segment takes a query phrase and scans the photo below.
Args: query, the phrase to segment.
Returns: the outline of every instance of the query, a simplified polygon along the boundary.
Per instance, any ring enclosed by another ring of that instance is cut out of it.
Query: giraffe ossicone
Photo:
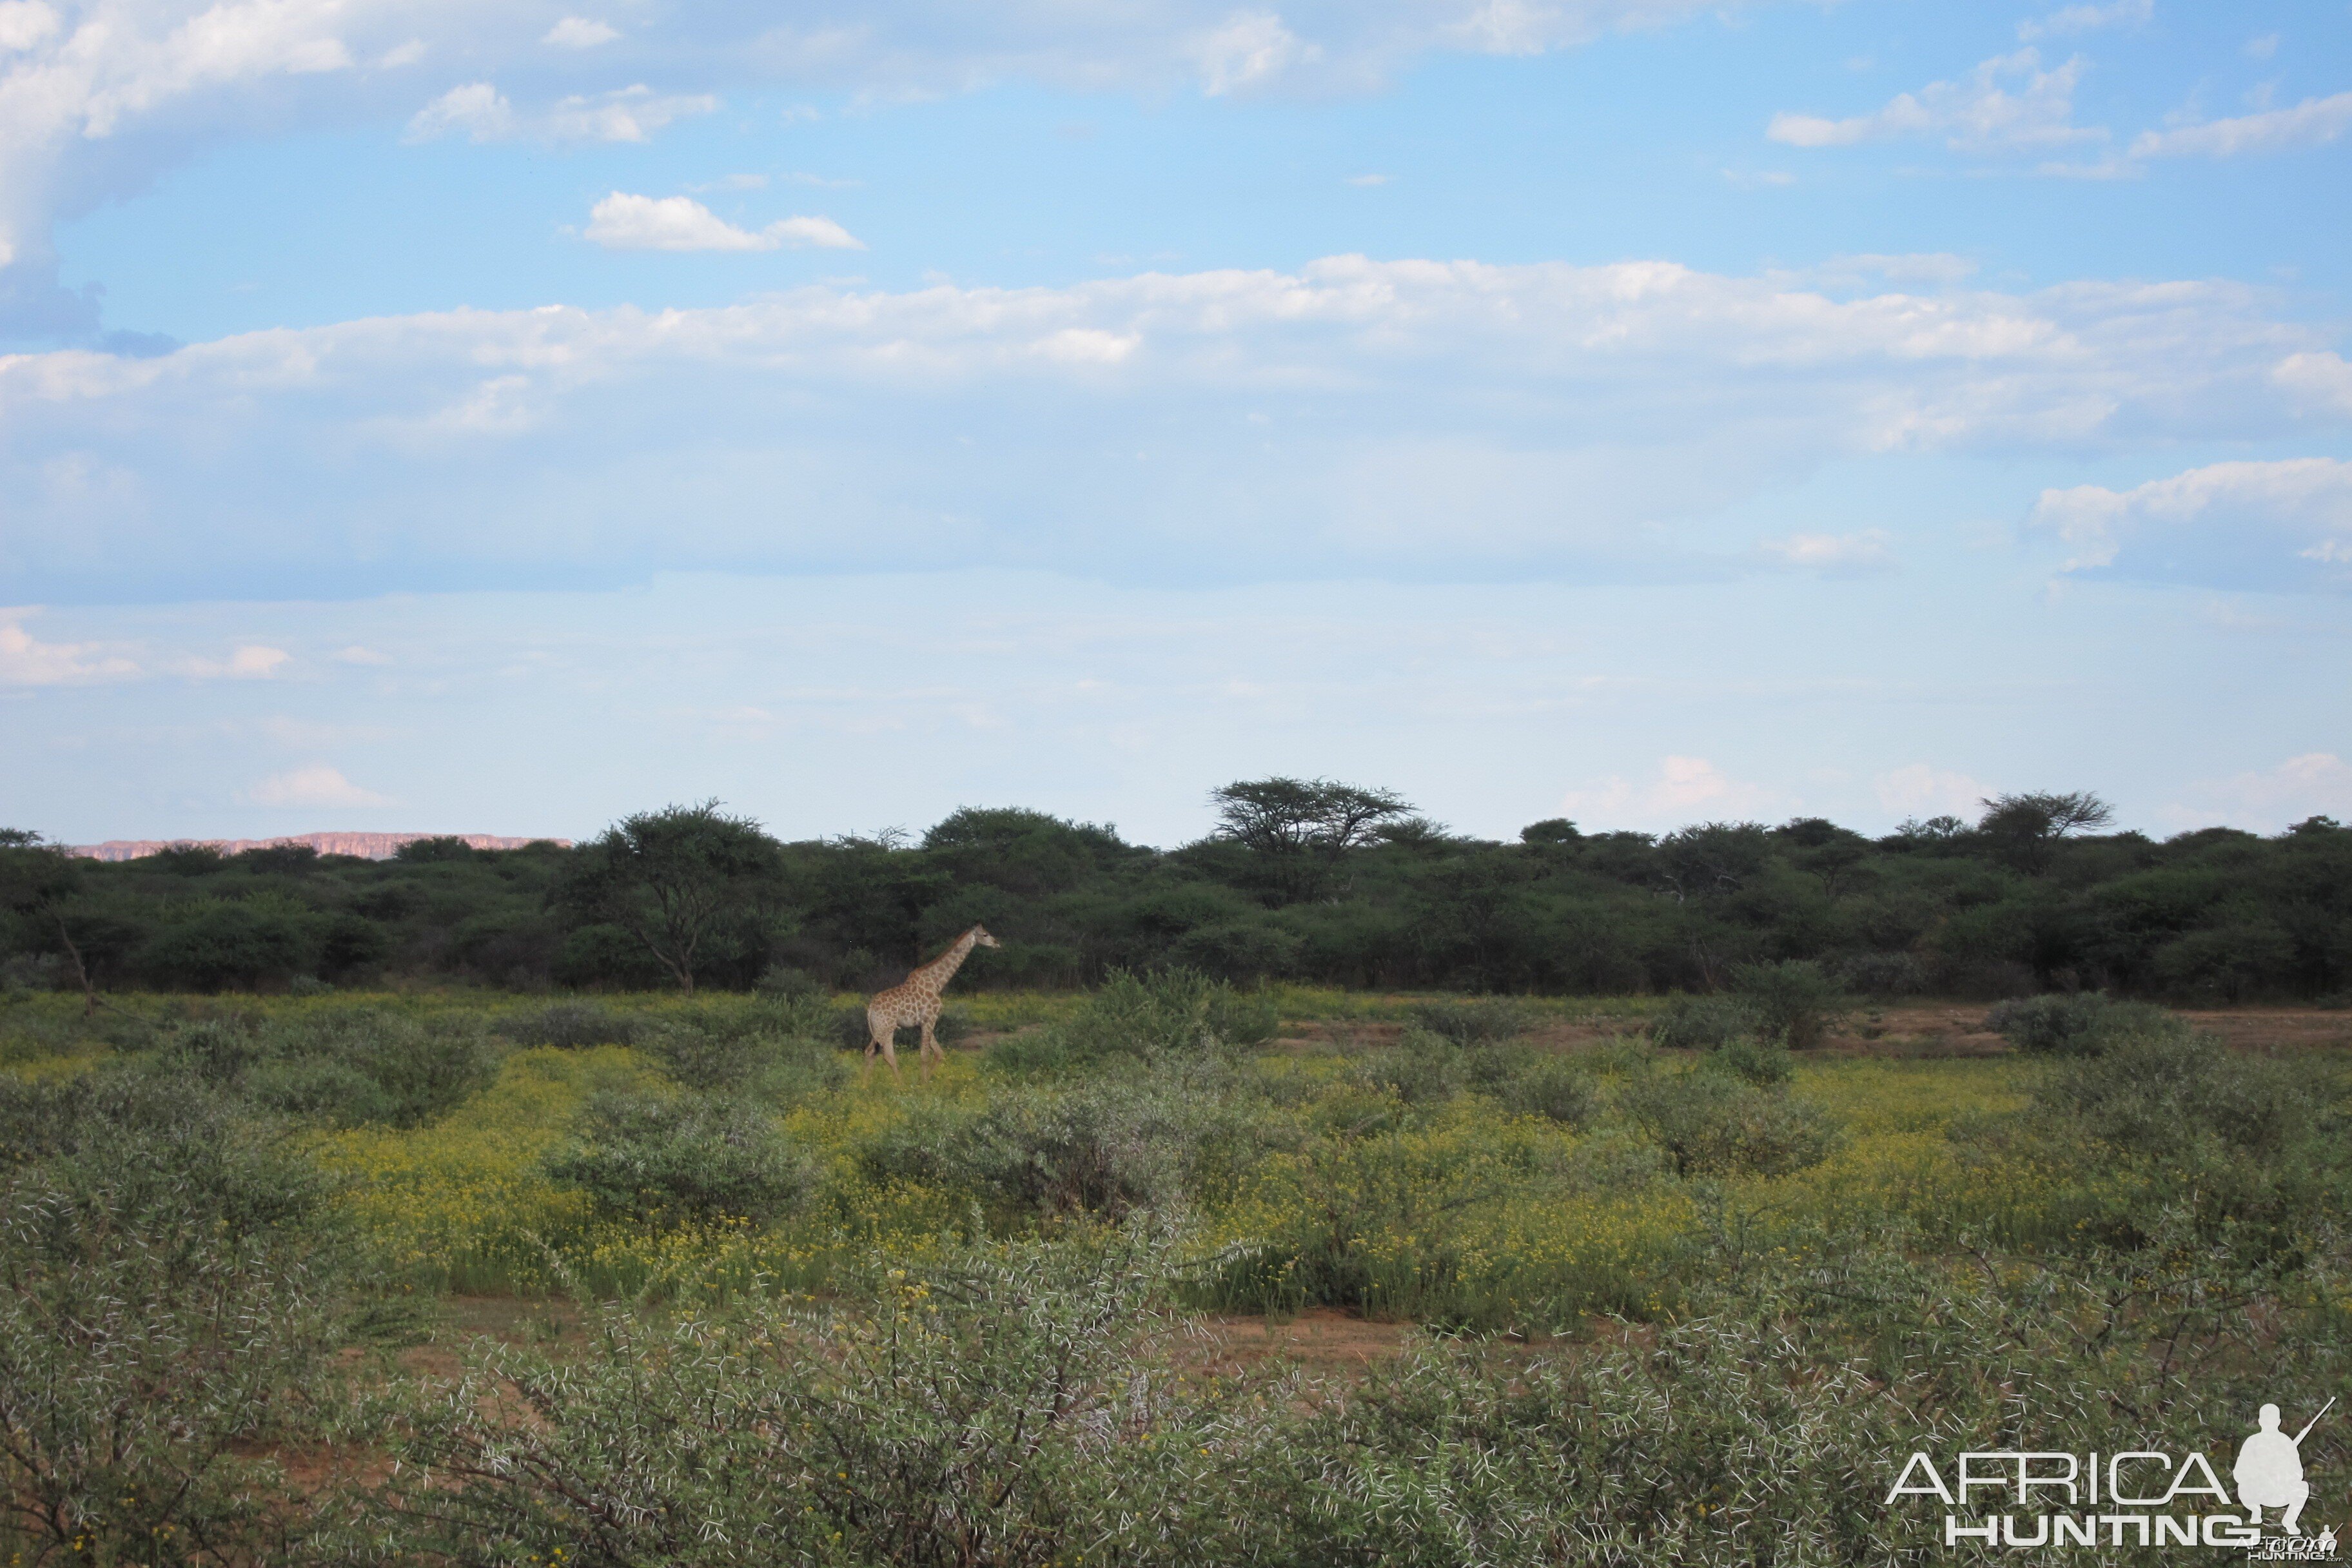
[[[920,1030],[919,1057],[924,1082],[929,1080],[933,1058],[945,1058],[934,1035],[941,1009],[943,990],[976,946],[999,947],[1001,942],[978,924],[967,931],[939,957],[914,969],[903,983],[872,995],[866,1011],[870,1037],[860,1082],[869,1078],[877,1050],[888,1064],[895,1079],[902,1079],[896,1058],[895,1035],[899,1028],[916,1025]]]

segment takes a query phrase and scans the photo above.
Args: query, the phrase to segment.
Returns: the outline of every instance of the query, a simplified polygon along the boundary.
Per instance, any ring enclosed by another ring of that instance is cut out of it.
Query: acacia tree
[[[1414,819],[1414,807],[1392,791],[1360,788],[1327,781],[1276,777],[1230,784],[1211,793],[1219,820],[1213,837],[1242,846],[1256,856],[1283,902],[1310,898],[1328,886],[1349,854],[1380,841],[1385,829],[1399,827]]]
[[[2076,833],[2108,825],[2113,820],[2113,808],[2093,793],[2026,793],[2004,795],[1980,802],[1985,811],[1976,829],[1996,856],[2018,869],[2038,876],[2047,868],[2059,841]]]
[[[0,828],[0,907],[26,921],[35,949],[61,952],[84,992],[86,1016],[98,1008],[97,982],[100,946],[110,952],[127,942],[114,940],[116,921],[93,922],[73,904],[81,886],[83,866],[61,847],[46,843],[37,832]]]
[[[581,849],[555,894],[558,902],[585,919],[616,926],[638,941],[676,978],[684,993],[692,994],[698,965],[713,936],[755,915],[781,870],[780,847],[753,818],[727,816],[713,800],[627,816]]]

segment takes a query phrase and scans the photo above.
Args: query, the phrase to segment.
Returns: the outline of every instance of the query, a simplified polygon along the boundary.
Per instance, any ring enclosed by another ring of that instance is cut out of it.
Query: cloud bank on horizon
[[[743,771],[742,803],[817,832],[875,803],[920,817],[988,791],[1184,837],[1209,784],[1269,769],[1379,776],[1481,831],[1565,810],[1604,826],[1807,811],[1883,824],[2011,787],[2101,787],[2148,828],[2349,812],[2342,665],[2352,567],[2352,367],[2345,331],[2352,42],[2340,6],[2265,1],[2227,14],[2141,0],[1979,15],[1652,0],[854,8],[453,6],[428,0],[0,0],[0,699],[27,744],[7,774],[14,811],[68,837],[279,831],[289,811],[443,811],[514,823],[521,801],[563,801],[555,833]],[[417,737],[493,745],[500,683],[584,723],[627,671],[668,672],[667,768],[537,752],[455,779],[404,777]],[[1148,601],[1160,668],[1114,678],[1090,608]],[[1288,594],[1354,661],[1329,667],[1251,617]],[[847,638],[761,653],[760,601]],[[953,674],[903,668],[911,637]],[[866,690],[855,723],[824,692]]]

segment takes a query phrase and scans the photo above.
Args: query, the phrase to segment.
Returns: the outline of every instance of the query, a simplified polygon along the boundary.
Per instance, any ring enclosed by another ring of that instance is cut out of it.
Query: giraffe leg
[[[935,1038],[936,1015],[923,1020],[921,1026],[920,1055],[922,1081],[927,1083],[930,1077],[933,1057],[937,1056],[943,1064],[944,1056]]]
[[[871,1026],[872,1037],[869,1042],[860,1079],[861,1085],[870,1079],[875,1054],[878,1050],[888,1066],[896,1080],[904,1081],[896,1058],[895,1047],[896,1026],[885,1026],[876,1023]]]

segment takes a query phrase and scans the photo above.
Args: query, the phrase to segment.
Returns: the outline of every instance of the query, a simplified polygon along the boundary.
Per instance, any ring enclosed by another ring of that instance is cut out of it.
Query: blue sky
[[[1819,813],[1872,829],[2016,788],[2097,788],[2148,831],[2352,813],[2352,6],[2114,0],[2063,6],[1401,0],[1288,7],[1154,0],[997,6],[420,4],[414,0],[0,0],[0,819],[73,840],[365,827],[581,834],[637,805],[717,794],[792,836],[923,826],[961,804],[1033,804],[1171,843],[1201,832],[1210,786],[1276,770],[1395,786],[1455,827],[1499,836],[1562,811],[1596,828]]]

